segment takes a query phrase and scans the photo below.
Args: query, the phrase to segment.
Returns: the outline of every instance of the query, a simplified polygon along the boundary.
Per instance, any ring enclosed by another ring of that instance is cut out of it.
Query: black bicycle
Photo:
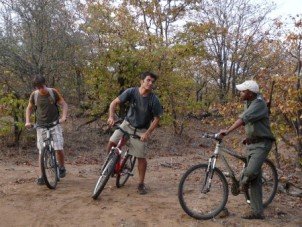
[[[41,126],[40,126],[36,124],[33,126],[35,129],[40,128],[42,128],[42,136],[43,142],[41,152],[40,164],[41,168],[42,176],[45,182],[46,186],[50,189],[55,189],[60,178],[59,171],[59,167],[56,158],[56,153],[53,146],[53,139],[51,133],[51,129],[59,123],[58,121],[51,123]]]
[[[116,186],[119,188],[125,185],[130,176],[134,176],[132,172],[135,165],[136,159],[135,157],[129,154],[129,149],[124,147],[127,142],[131,137],[136,139],[140,139],[139,135],[134,134],[130,134],[119,127],[116,127],[117,129],[122,131],[123,135],[119,141],[116,147],[112,147],[101,169],[101,173],[94,188],[92,196],[93,199],[97,199],[107,183],[111,175],[112,177],[116,176]]]
[[[239,195],[239,181],[236,177],[234,172],[228,163],[227,160],[223,154],[223,152],[228,154],[242,161],[245,167],[247,163],[246,158],[240,155],[236,152],[223,146],[221,137],[220,139],[218,134],[210,134],[206,133],[203,137],[213,139],[216,141],[216,146],[213,154],[209,159],[208,164],[199,164],[191,167],[185,172],[180,181],[178,191],[178,196],[180,204],[184,211],[193,218],[206,220],[213,218],[219,214],[224,208],[227,202],[229,192],[228,183],[226,177],[230,177],[232,185],[231,190],[233,195]],[[276,169],[273,163],[268,159],[266,159],[262,166],[262,180],[263,202],[264,207],[267,207],[272,201],[276,194],[278,183],[278,177]],[[221,159],[228,171],[224,173],[215,165],[219,157]],[[244,193],[247,203],[250,203],[250,191],[248,188],[242,193]]]

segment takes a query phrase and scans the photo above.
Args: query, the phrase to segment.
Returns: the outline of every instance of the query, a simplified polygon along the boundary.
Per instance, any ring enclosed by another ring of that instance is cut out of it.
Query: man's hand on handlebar
[[[32,128],[32,124],[30,122],[26,122],[25,125],[26,128],[28,129]]]
[[[146,132],[142,134],[140,138],[141,142],[142,140],[143,142],[148,140],[150,136],[150,133],[148,132]]]
[[[59,123],[63,123],[66,122],[67,118],[65,117],[63,117],[59,119]]]
[[[114,126],[115,122],[115,121],[114,117],[109,117],[107,121],[107,122],[110,127]]]
[[[224,129],[220,130],[221,131],[217,134],[219,134],[219,138],[222,138],[228,134],[228,131],[225,129]]]

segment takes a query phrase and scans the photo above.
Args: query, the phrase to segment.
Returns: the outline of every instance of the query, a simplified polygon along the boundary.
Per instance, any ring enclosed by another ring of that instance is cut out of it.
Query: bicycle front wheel
[[[55,189],[58,181],[58,169],[56,160],[55,151],[51,151],[48,147],[44,147],[42,150],[41,155],[41,169],[42,175],[44,179],[46,186],[50,189]]]
[[[131,155],[127,155],[125,158],[123,165],[121,169],[121,172],[117,175],[116,182],[116,186],[119,188],[125,185],[125,184],[131,175],[135,165],[136,159],[135,157]]]
[[[193,218],[206,220],[214,217],[220,213],[226,205],[228,197],[228,185],[225,177],[219,169],[215,168],[212,173],[207,172],[208,164],[200,164],[189,168],[182,177],[179,185],[178,194],[179,201],[181,206],[185,212]]]
[[[115,166],[118,159],[118,156],[114,154],[114,155],[110,156],[112,157],[110,158],[102,171],[102,172],[97,182],[93,191],[92,198],[96,200],[104,188],[110,177],[114,171]]]
[[[278,183],[278,176],[277,171],[272,161],[268,159],[266,159],[262,166],[262,175],[261,179],[262,183],[262,194],[263,206],[264,208],[268,206],[271,203],[275,196],[277,191]],[[245,194],[247,201],[250,201],[250,190],[249,188]]]

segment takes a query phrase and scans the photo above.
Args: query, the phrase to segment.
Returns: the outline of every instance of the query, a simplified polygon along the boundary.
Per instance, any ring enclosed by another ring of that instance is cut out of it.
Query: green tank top
[[[36,123],[43,126],[43,125],[51,123],[57,121],[59,118],[59,113],[57,103],[59,97],[58,93],[54,90],[53,91],[55,99],[55,101],[48,92],[46,95],[39,94],[37,98],[37,103],[35,104],[34,96],[34,92],[32,93],[30,97],[30,101],[36,108]]]

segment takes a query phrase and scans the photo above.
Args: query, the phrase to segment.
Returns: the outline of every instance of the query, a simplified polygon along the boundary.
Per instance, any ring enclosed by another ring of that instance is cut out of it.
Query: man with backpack
[[[30,96],[28,105],[26,109],[26,120],[25,127],[29,128],[33,126],[32,125],[30,120],[30,116],[34,109],[36,117],[36,122],[38,126],[44,126],[51,123],[58,123],[51,130],[52,137],[54,141],[54,148],[56,152],[59,165],[59,173],[61,178],[65,177],[66,171],[64,164],[63,139],[62,129],[60,123],[65,122],[67,118],[67,114],[68,106],[59,92],[55,89],[46,87],[46,83],[45,78],[41,75],[35,76],[33,84],[36,89]],[[40,166],[41,152],[43,140],[42,137],[43,128],[37,128],[37,146],[39,150],[39,168]],[[37,184],[40,185],[46,184],[45,183],[41,173],[37,180]],[[59,110],[57,104],[61,105],[62,111],[62,116],[60,119]]]
[[[156,75],[150,72],[145,72],[140,75],[140,87],[134,87],[126,89],[123,93],[113,100],[110,105],[109,112],[108,125],[113,126],[115,122],[115,111],[117,106],[129,102],[130,106],[124,121],[120,126],[124,130],[131,134],[135,134],[141,137],[141,139],[130,138],[130,154],[137,158],[138,162],[139,184],[137,189],[139,194],[146,194],[147,192],[144,182],[147,165],[146,154],[147,156],[146,143],[145,143],[150,137],[152,132],[158,125],[161,116],[163,112],[160,102],[156,95],[152,92],[154,83],[157,79]],[[107,148],[108,153],[112,146],[116,146],[119,140],[122,136],[122,132],[120,130],[116,130],[110,139]]]

